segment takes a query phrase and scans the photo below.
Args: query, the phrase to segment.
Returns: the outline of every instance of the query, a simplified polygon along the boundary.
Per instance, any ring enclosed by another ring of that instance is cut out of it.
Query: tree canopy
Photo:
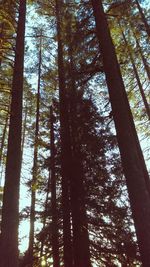
[[[150,267],[150,186],[149,173],[150,145],[149,141],[150,131],[150,75],[149,60],[150,22],[148,1],[132,0],[82,0],[73,0],[13,1],[5,0],[0,3],[0,165],[0,197],[1,209],[0,262],[1,267],[34,267],[51,266],[56,267],[139,266]]]

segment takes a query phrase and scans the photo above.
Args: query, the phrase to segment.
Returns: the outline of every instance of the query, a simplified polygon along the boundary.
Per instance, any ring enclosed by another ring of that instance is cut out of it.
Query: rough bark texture
[[[0,267],[18,267],[18,235],[19,213],[19,186],[20,182],[21,150],[21,139],[22,117],[22,104],[23,82],[23,74],[24,52],[24,46],[25,24],[26,5],[26,1],[20,1],[19,12],[18,26],[17,31],[16,46],[16,50],[14,68],[12,88],[12,96],[10,112],[10,121],[8,141],[8,147],[6,167],[6,171],[4,193],[3,202],[2,217],[2,221],[0,243]]]
[[[71,147],[70,141],[68,112],[68,103],[66,95],[64,66],[63,61],[63,47],[61,35],[61,17],[60,13],[61,7],[60,3],[61,4],[60,0],[56,0],[56,13],[57,27],[58,49],[58,65],[59,87],[60,110],[60,127],[61,149],[61,161],[62,183],[62,196],[63,218],[63,241],[64,263],[64,267],[72,267],[73,265],[72,248],[71,231],[70,214],[69,195],[70,163],[70,159],[69,155],[71,155],[70,145]]]
[[[138,140],[136,133],[134,124],[128,101],[123,82],[113,43],[110,34],[107,22],[106,17],[103,10],[102,1],[92,0],[93,9],[96,22],[97,34],[103,59],[104,69],[106,75],[106,79],[109,91],[113,114],[117,135],[118,142],[120,151],[129,194],[131,206],[133,214],[138,241],[142,262],[144,267],[150,266],[150,200],[149,193],[145,181],[149,179]]]

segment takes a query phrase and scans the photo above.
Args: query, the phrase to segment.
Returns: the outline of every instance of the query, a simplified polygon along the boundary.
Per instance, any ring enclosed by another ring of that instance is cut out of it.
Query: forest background
[[[149,181],[145,178],[147,190],[138,188],[136,192],[131,192],[128,180],[130,165],[135,166],[136,159],[125,163],[123,142],[128,147],[125,158],[128,159],[133,154],[134,146],[130,137],[123,140],[122,132],[118,129],[119,119],[113,106],[113,99],[107,90],[113,86],[109,81],[108,69],[105,62],[105,55],[111,50],[106,39],[104,49],[98,33],[103,30],[107,31],[105,23],[101,22],[102,30],[98,26],[97,11],[101,5],[101,1],[46,1],[39,1],[24,1],[1,1],[0,56],[1,75],[0,80],[0,148],[1,202],[4,201],[2,212],[1,256],[3,267],[8,267],[13,258],[14,267],[18,266],[18,258],[17,223],[13,224],[13,218],[19,216],[20,232],[20,248],[22,253],[25,248],[25,255],[19,255],[19,266],[63,266],[67,267],[100,266],[141,266],[141,262],[149,262],[147,255],[143,255],[143,240],[148,248],[146,239],[140,235],[139,217],[149,216],[149,208],[144,208],[148,212],[143,215],[143,206],[148,207],[148,196],[144,197],[144,192],[149,193]],[[150,80],[149,59],[149,1],[103,1],[103,5],[113,41],[136,128],[141,144],[146,165],[149,171],[149,145],[150,95],[149,84]],[[140,153],[138,165],[144,169],[143,160]],[[16,245],[6,250],[3,257],[4,248],[8,248],[13,239]],[[146,225],[145,235],[150,236],[149,225]],[[21,109],[21,95],[23,91],[23,105]],[[120,104],[119,110],[124,109],[119,98]],[[22,124],[22,135],[17,135],[20,130]],[[8,231],[14,229],[14,236]],[[20,177],[20,167],[16,165],[21,164],[21,180]],[[135,196],[139,192],[139,201]],[[18,202],[20,206],[20,213],[18,213]],[[25,15],[26,13],[26,32],[25,30]],[[5,190],[3,199],[3,188],[5,184]],[[122,157],[123,167],[121,163],[120,152]],[[141,153],[137,143],[137,151]],[[130,198],[128,200],[127,185]],[[112,72],[111,79],[116,74]],[[20,199],[18,192],[20,184]],[[135,176],[131,167],[132,176]],[[13,138],[10,142],[11,132]],[[111,62],[111,57],[106,60]],[[125,119],[124,124],[127,129]]]

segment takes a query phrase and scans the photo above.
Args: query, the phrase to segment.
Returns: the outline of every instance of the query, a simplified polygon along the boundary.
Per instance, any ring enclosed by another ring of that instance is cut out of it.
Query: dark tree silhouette
[[[12,95],[10,113],[10,120],[8,142],[8,147],[6,167],[6,172],[5,181],[3,202],[2,215],[1,234],[0,241],[0,263],[1,267],[18,267],[18,237],[19,215],[19,190],[20,180],[21,158],[21,139],[22,117],[22,105],[23,83],[23,76],[24,54],[24,46],[25,26],[26,4],[26,0],[19,2],[19,14],[17,31],[15,60],[14,67],[12,89]]]
[[[105,74],[110,96],[111,105],[116,129],[118,142],[120,151],[129,194],[135,225],[143,266],[150,266],[150,208],[149,183],[149,178],[143,157],[137,136],[133,120],[128,101],[122,78],[113,43],[110,34],[109,29],[102,5],[102,1],[92,0],[93,9],[96,23],[97,35],[99,42],[103,60]]]

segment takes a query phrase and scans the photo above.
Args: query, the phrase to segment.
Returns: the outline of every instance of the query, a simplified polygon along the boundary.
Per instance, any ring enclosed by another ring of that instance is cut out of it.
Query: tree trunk
[[[50,170],[49,172],[49,176],[47,186],[46,196],[44,208],[44,212],[43,223],[43,227],[42,227],[44,231],[46,225],[47,213],[48,200],[49,196],[50,188]],[[42,260],[44,249],[45,239],[43,238],[41,241],[40,253],[40,257]]]
[[[36,122],[35,131],[34,150],[33,169],[32,183],[31,186],[31,201],[30,220],[30,225],[29,242],[29,246],[28,251],[29,255],[30,267],[33,267],[34,261],[34,242],[35,226],[34,228],[35,220],[35,213],[36,195],[37,178],[38,172],[38,147],[39,129],[39,125],[40,109],[39,104],[40,106],[40,91],[41,73],[41,69],[42,57],[41,53],[42,43],[42,36],[40,36],[39,58],[38,77],[37,99],[36,114]]]
[[[72,31],[71,26],[72,21],[71,18],[71,14],[68,9],[67,15],[66,13],[67,29],[68,55],[70,64],[69,65],[70,90],[69,98],[70,108],[69,112],[70,118],[71,145],[72,149],[71,162],[71,173],[70,177],[71,195],[71,210],[72,214],[73,236],[73,245],[74,263],[74,267],[81,267],[85,266],[87,267],[91,267],[90,257],[89,242],[88,230],[85,205],[85,195],[83,183],[83,177],[84,177],[83,173],[82,160],[80,148],[80,141],[78,137],[77,115],[77,97],[75,81],[75,74],[73,58],[73,47],[71,35]],[[69,10],[69,5],[68,8]]]
[[[3,46],[3,35],[4,27],[4,23],[2,23],[4,22],[0,23],[0,41],[1,39],[0,48],[0,67],[1,69],[3,55],[3,48],[2,50]]]
[[[150,26],[149,26],[146,18],[140,5],[138,0],[135,0],[137,6],[141,17],[142,21],[145,26],[146,31],[148,36],[150,37]]]
[[[27,124],[26,126],[27,122],[28,110],[27,101],[26,104],[25,109],[24,120],[23,125],[22,140],[22,149],[21,147],[22,155],[22,159],[23,157],[24,148],[25,142],[26,132],[26,128]]]
[[[144,55],[141,47],[137,37],[136,34],[134,27],[132,22],[130,20],[129,24],[131,28],[132,32],[136,42],[137,48],[138,51],[141,57],[145,70],[147,74],[147,76],[150,82],[150,71],[149,66],[146,59]]]
[[[134,62],[134,60],[132,56],[132,54],[130,54],[130,58],[132,65],[135,77],[136,77],[138,87],[139,87],[140,92],[145,108],[145,110],[149,120],[150,120],[150,108],[148,103],[144,92],[143,87],[140,80],[136,66]]]
[[[134,35],[134,37],[136,41],[136,46],[137,44],[138,51],[140,54],[141,58],[143,62],[143,64],[145,68],[147,75],[147,76],[149,80],[150,83],[150,69],[146,59],[143,53],[139,43],[138,38],[137,38],[135,33],[133,33]]]
[[[3,154],[3,151],[5,146],[5,142],[8,125],[9,117],[9,110],[6,118],[5,121],[5,123],[3,131],[1,140],[0,153],[0,169],[2,165]],[[2,181],[2,175],[0,178],[0,187],[1,185],[1,181],[2,183],[1,179]]]
[[[21,139],[22,117],[22,105],[23,83],[23,75],[24,53],[25,22],[26,6],[26,1],[20,1],[19,12],[18,26],[17,30],[16,45],[16,50],[14,68],[12,88],[12,96],[10,112],[10,121],[8,141],[8,147],[6,167],[6,171],[3,202],[2,215],[1,240],[0,238],[0,263],[1,267],[18,267],[18,237],[19,215],[19,188],[20,182],[21,160]]]
[[[77,145],[73,144],[74,148],[73,149],[72,163],[71,188],[71,206],[72,214],[73,236],[73,242],[74,262],[74,266],[77,267],[83,267],[81,266],[91,267],[90,257],[89,242],[88,229],[86,213],[85,206],[85,195],[83,183],[83,176],[82,159],[81,155],[80,150],[77,149]]]
[[[56,13],[57,27],[58,49],[58,65],[59,87],[60,110],[60,127],[61,149],[61,162],[62,184],[62,197],[63,219],[63,237],[64,267],[73,267],[72,246],[71,230],[70,213],[69,197],[70,163],[71,148],[70,139],[69,129],[68,108],[68,103],[66,93],[65,77],[63,58],[63,48],[61,32],[61,18],[60,9],[62,8],[60,4],[61,4],[61,0],[56,0]]]
[[[134,62],[134,60],[132,54],[129,49],[128,50],[128,51],[131,62],[133,70],[137,83],[137,84],[139,88],[142,99],[145,107],[146,113],[148,117],[149,121],[150,119],[150,108],[147,101],[142,85],[138,74],[138,71]],[[128,43],[127,42],[124,32],[123,33],[122,28],[121,30],[124,42],[127,48],[128,48]],[[149,182],[148,189],[150,194],[150,180],[148,180]],[[121,26],[119,27],[121,28]]]
[[[51,123],[50,132],[50,139],[51,159],[50,163],[51,179],[51,195],[52,213],[52,245],[53,263],[53,267],[59,267],[60,265],[59,251],[58,226],[58,216],[57,211],[56,187],[56,180],[55,161],[55,147],[54,140],[55,142],[54,131],[54,122],[53,109],[51,105],[50,112],[50,125]]]
[[[105,74],[108,87],[114,120],[116,129],[118,142],[120,151],[129,194],[130,201],[134,220],[142,262],[144,267],[150,266],[150,199],[148,190],[145,182],[149,179],[145,164],[138,140],[132,116],[130,109],[121,74],[115,51],[110,34],[107,22],[106,17],[103,10],[102,1],[92,0],[93,9],[96,22],[97,35],[100,45],[103,61]]]

